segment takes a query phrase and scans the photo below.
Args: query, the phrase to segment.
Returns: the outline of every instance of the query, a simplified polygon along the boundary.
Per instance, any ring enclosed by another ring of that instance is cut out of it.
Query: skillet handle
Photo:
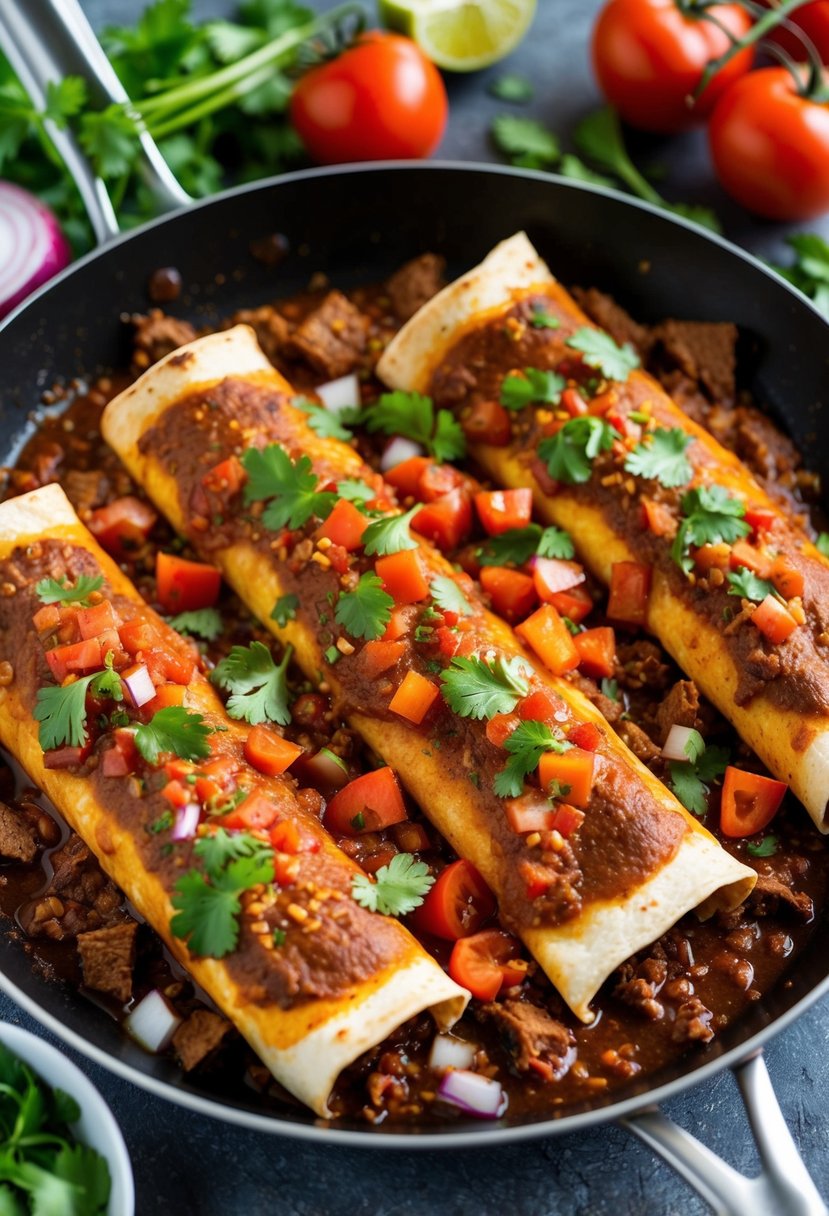
[[[761,1173],[755,1178],[748,1178],[734,1169],[689,1133],[675,1125],[656,1107],[646,1108],[620,1120],[620,1124],[668,1162],[710,1205],[717,1216],[828,1216],[829,1211],[808,1173],[782,1115],[762,1054],[758,1051],[734,1069],[761,1161]]]
[[[129,98],[96,38],[77,0],[0,0],[0,44],[29,96],[39,109],[45,105],[47,84],[68,75],[80,75],[87,81],[92,99],[102,105],[128,102]],[[102,245],[119,234],[119,227],[113,206],[103,181],[94,174],[74,136],[47,120],[47,131],[80,193],[98,242]],[[142,152],[139,169],[161,212],[187,206],[192,200],[178,183],[149,134],[144,131],[140,136]]]

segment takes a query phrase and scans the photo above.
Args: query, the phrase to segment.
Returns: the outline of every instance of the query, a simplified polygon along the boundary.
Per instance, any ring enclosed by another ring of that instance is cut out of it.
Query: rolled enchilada
[[[61,489],[53,485],[0,504],[0,657],[13,671],[13,680],[0,689],[0,741],[46,794],[182,965],[243,1035],[278,1080],[319,1115],[328,1115],[328,1096],[340,1071],[414,1015],[430,1007],[440,1028],[448,1027],[461,1015],[468,998],[400,923],[359,906],[350,893],[358,867],[338,849],[315,817],[300,805],[291,778],[261,772],[246,759],[248,729],[230,718],[197,666],[193,648],[145,605],[134,588],[78,520]],[[238,940],[222,942],[205,900],[206,884],[234,902],[220,929]],[[185,711],[192,736],[156,734],[172,708],[180,730]],[[256,805],[262,832],[238,831],[246,805]],[[175,926],[185,890],[191,897],[191,920],[184,933]],[[205,841],[229,851],[224,864],[204,850]],[[157,736],[141,741],[141,729]]]
[[[823,833],[829,830],[829,562],[778,504],[772,501],[737,458],[686,416],[656,380],[641,370],[631,347],[620,347],[589,321],[521,233],[500,244],[482,263],[433,298],[392,340],[378,363],[378,374],[389,386],[432,395],[436,404],[457,410],[470,440],[472,455],[500,487],[531,487],[539,515],[569,532],[581,557],[599,579],[611,585],[610,617],[646,625],[779,780],[788,783]],[[631,609],[624,579],[650,589]]]
[[[590,1021],[589,1001],[615,966],[697,906],[705,913],[738,904],[753,886],[755,874],[728,855],[619,740],[591,704],[572,686],[537,670],[508,626],[488,612],[472,586],[431,545],[413,536],[381,479],[342,441],[317,435],[288,384],[271,366],[245,326],[193,342],[159,362],[106,407],[102,433],[168,519],[204,559],[214,562],[261,623],[294,648],[308,677],[330,688],[342,714],[401,780],[458,854],[474,864],[498,897],[502,923],[521,937],[577,1016]],[[517,784],[517,799],[496,791],[507,753],[492,741],[492,720],[506,716],[522,722],[532,756],[523,772],[544,786]],[[522,829],[521,809],[535,810],[536,830]],[[577,765],[581,786],[563,779]]]

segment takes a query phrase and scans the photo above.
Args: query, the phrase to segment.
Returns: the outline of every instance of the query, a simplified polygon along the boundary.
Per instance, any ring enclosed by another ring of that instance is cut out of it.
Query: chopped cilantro
[[[105,670],[85,676],[64,686],[49,685],[38,689],[33,715],[40,724],[38,737],[41,748],[45,751],[64,746],[81,747],[87,742],[86,719],[86,698],[88,693],[100,697],[108,697],[117,701],[124,700],[120,678],[112,669],[112,658],[108,655],[108,662]]]
[[[65,576],[57,580],[53,578],[45,578],[36,583],[35,591],[42,603],[46,604],[59,603],[73,603],[81,607],[88,606],[89,596],[102,587],[104,580],[102,575],[93,576],[81,574],[73,584],[68,582]]]
[[[625,470],[634,475],[657,480],[664,486],[670,488],[686,485],[694,474],[686,453],[694,438],[679,427],[669,429],[660,427],[655,429],[633,448],[625,460]]]
[[[182,876],[175,885],[172,902],[176,912],[171,921],[171,930],[175,936],[187,940],[188,947],[194,955],[220,958],[235,950],[238,941],[241,910],[240,896],[246,889],[273,881],[273,849],[247,833],[228,834],[223,828],[215,833],[201,838],[194,844],[194,853],[203,861],[206,874],[194,869]]]
[[[552,526],[542,529],[540,525],[532,523],[524,527],[509,529],[499,535],[488,538],[475,553],[481,566],[514,564],[519,567],[536,554],[542,557],[568,559],[574,557],[574,547],[569,535],[559,528]]]
[[[372,640],[379,638],[384,632],[390,620],[394,601],[393,597],[383,590],[383,583],[379,576],[373,572],[365,572],[360,578],[354,590],[341,593],[337,602],[335,612],[335,620],[354,637]]]
[[[269,648],[261,642],[255,641],[246,647],[235,644],[229,653],[216,667],[210,678],[231,695],[227,703],[227,710],[231,717],[244,720],[253,725],[269,721],[285,726],[292,720],[288,706],[287,669],[293,652],[292,646],[287,646],[281,663],[276,664]]]
[[[744,518],[745,508],[741,500],[731,497],[723,487],[714,485],[695,488],[685,493],[679,502],[684,517],[680,525],[671,550],[672,559],[687,573],[691,573],[693,562],[688,552],[690,546],[699,546],[724,542],[730,544],[749,533],[751,528]]]
[[[352,881],[352,895],[355,901],[363,907],[384,915],[397,916],[406,915],[422,904],[424,897],[435,881],[424,862],[416,860],[411,853],[399,853],[377,871],[374,882],[365,874],[356,875]]]
[[[609,699],[616,702],[619,702],[619,688],[617,679],[604,677],[601,681],[600,689],[602,694]]]
[[[431,398],[418,393],[397,390],[381,395],[375,404],[367,408],[363,415],[367,429],[371,432],[379,431],[384,434],[402,436],[422,445],[436,461],[441,462],[461,458],[466,453],[466,443],[462,428],[450,411],[442,409],[436,412]]]
[[[256,501],[268,501],[261,520],[268,529],[277,530],[287,527],[294,529],[302,527],[313,517],[325,518],[334,507],[337,497],[334,492],[317,490],[319,479],[313,472],[310,458],[303,454],[295,463],[278,443],[273,443],[262,449],[250,448],[242,454],[242,463],[248,475],[244,490],[246,504]]]
[[[477,788],[480,788],[480,774],[476,771],[470,771],[468,774],[468,778],[473,785]]]
[[[278,598],[270,614],[271,619],[275,621],[280,628],[284,628],[290,620],[294,620],[299,606],[299,599],[297,595],[293,594],[287,594]]]
[[[556,329],[560,327],[560,323],[558,319],[551,314],[539,303],[532,304],[529,322],[532,327],[538,329]]]
[[[590,479],[592,462],[600,452],[610,450],[617,433],[604,418],[586,415],[571,419],[565,423],[555,435],[542,440],[538,449],[539,457],[546,463],[550,478],[566,484],[584,483]]]
[[[528,367],[524,369],[524,375],[514,374],[507,375],[502,382],[500,393],[500,404],[510,410],[518,411],[532,404],[558,404],[562,392],[566,385],[564,378],[556,373]]]
[[[546,724],[535,721],[522,721],[504,741],[504,748],[511,756],[503,770],[496,774],[494,782],[495,793],[504,798],[519,797],[523,788],[524,778],[536,769],[543,753],[553,751],[561,753],[569,749],[572,745],[556,737]]]
[[[337,492],[340,498],[359,504],[372,501],[376,496],[376,491],[363,481],[358,479],[345,479],[337,483]]]
[[[404,514],[384,517],[374,521],[368,526],[363,534],[364,553],[368,556],[377,555],[388,555],[418,547],[409,530],[412,519],[422,508],[421,504],[417,504]]]
[[[348,441],[352,440],[352,433],[344,423],[343,414],[348,417],[349,412],[331,410],[303,398],[294,398],[292,404],[298,409],[307,415],[308,425],[321,437]]]
[[[534,89],[532,83],[525,77],[515,73],[507,73],[493,80],[488,88],[488,92],[493,96],[503,101],[521,104],[530,101],[534,95]]]
[[[472,611],[472,606],[455,580],[448,576],[437,576],[431,580],[431,592],[436,604],[441,608],[462,615],[469,615]]]
[[[816,547],[822,555],[829,558],[829,533],[825,532],[821,532],[818,536],[815,542]]]
[[[728,749],[715,746],[706,746],[698,732],[693,731],[686,744],[685,750],[690,759],[686,762],[670,761],[669,766],[671,788],[679,800],[690,812],[699,817],[706,814],[710,783],[722,776],[730,758]]]
[[[779,844],[778,838],[773,833],[763,837],[758,841],[748,841],[746,847],[748,854],[753,857],[763,858],[775,855],[778,850]]]
[[[738,596],[757,603],[761,602],[770,594],[775,594],[774,585],[769,581],[761,578],[748,569],[743,567],[735,571],[729,571],[727,577],[730,584],[728,594],[734,596]]]
[[[223,625],[220,612],[215,608],[209,607],[180,613],[168,620],[169,625],[178,632],[197,636],[209,641],[215,640],[222,632]]]
[[[285,943],[287,936],[286,931],[283,929],[278,927],[273,929],[272,939],[276,947],[282,947]]]
[[[456,656],[441,674],[443,696],[450,708],[462,717],[491,719],[495,714],[511,712],[517,703],[529,690],[526,665],[521,659],[498,656],[489,661],[476,657],[465,658]]]
[[[631,371],[640,366],[640,360],[633,347],[628,343],[620,346],[607,334],[600,330],[585,326],[575,331],[565,344],[569,347],[579,352],[585,364],[597,370],[608,380],[625,381]]]
[[[151,834],[159,834],[172,828],[174,824],[174,817],[171,810],[166,810],[147,826],[147,831]]]
[[[138,725],[135,734],[135,744],[138,751],[149,764],[156,765],[162,753],[171,752],[183,759],[193,760],[207,757],[211,753],[207,740],[213,729],[204,721],[203,715],[180,706],[169,706],[157,711],[148,723]]]

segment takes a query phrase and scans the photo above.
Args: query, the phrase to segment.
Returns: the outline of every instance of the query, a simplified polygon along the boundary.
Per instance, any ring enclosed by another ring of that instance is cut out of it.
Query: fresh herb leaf
[[[614,179],[593,170],[580,158],[572,154],[565,154],[562,158],[558,171],[562,176],[606,188],[618,189],[618,184]]]
[[[391,916],[404,916],[422,904],[425,896],[435,881],[426,864],[416,859],[409,853],[397,853],[387,865],[381,867],[376,873],[374,882],[365,874],[356,875],[352,881],[352,896],[357,903],[371,911]]]
[[[348,441],[352,440],[352,432],[343,422],[340,413],[303,398],[293,398],[292,404],[298,409],[307,415],[309,426],[321,437]]]
[[[175,885],[172,903],[176,911],[170,926],[174,935],[187,941],[188,947],[194,955],[221,958],[234,950],[238,942],[241,911],[240,895],[249,888],[273,881],[273,850],[258,840],[243,833],[232,836],[224,832],[225,839],[208,846],[211,837],[204,837],[195,844],[194,851],[204,859],[208,877],[197,870],[191,870],[180,878]]]
[[[80,118],[79,140],[97,175],[107,179],[123,177],[130,172],[140,149],[138,128],[135,121],[120,104],[112,104],[102,111],[86,111]]]
[[[537,554],[542,557],[568,560],[573,558],[575,550],[571,538],[565,531],[554,526],[544,528],[538,541]]]
[[[506,659],[502,655],[489,660],[477,657],[455,657],[441,675],[443,697],[450,708],[462,718],[489,719],[498,713],[509,713],[529,690],[526,664],[519,658]]]
[[[431,398],[418,393],[397,390],[389,393],[382,394],[377,401],[364,412],[363,418],[369,432],[380,432],[384,434],[402,436],[422,445],[436,461],[441,462],[457,459],[465,455],[466,443],[463,431],[459,423],[448,410],[440,410],[436,412]]]
[[[630,342],[619,346],[609,334],[589,326],[585,326],[575,331],[565,343],[568,347],[579,352],[585,364],[599,371],[606,379],[616,381],[625,381],[631,371],[640,366],[640,359]]]
[[[824,315],[829,316],[829,242],[817,234],[799,233],[787,238],[786,242],[795,252],[795,260],[791,266],[785,267],[774,265],[773,269],[807,296]]]
[[[259,858],[270,852],[269,847],[257,838],[245,832],[230,832],[220,827],[213,832],[197,839],[194,845],[194,852],[203,862],[208,876],[217,877],[230,862],[242,858]]]
[[[536,770],[543,754],[552,751],[561,753],[569,749],[572,745],[554,735],[546,724],[534,721],[522,721],[504,741],[504,749],[511,755],[506,765],[495,777],[494,788],[496,795],[505,798],[519,797],[522,792],[525,777]]]
[[[169,619],[170,626],[179,632],[197,636],[209,641],[215,640],[222,633],[223,623],[219,610],[211,607],[181,613]]]
[[[604,677],[601,681],[600,688],[602,695],[615,702],[619,702],[619,687],[617,679]]]
[[[538,448],[539,457],[546,463],[550,478],[568,484],[584,483],[590,479],[592,462],[599,453],[610,449],[616,436],[615,430],[604,418],[585,415],[570,420],[563,425],[555,435],[542,440]]]
[[[337,496],[334,492],[317,490],[319,479],[313,472],[310,458],[303,454],[295,463],[279,444],[273,443],[260,450],[252,448],[244,452],[241,459],[248,476],[244,490],[245,502],[268,501],[262,517],[263,525],[274,531],[287,527],[294,529],[300,528],[313,517],[325,518],[335,506]]]
[[[542,529],[540,525],[532,523],[525,527],[510,529],[496,536],[488,538],[475,553],[481,566],[494,565],[499,566],[511,564],[518,566],[522,565],[535,555],[551,558],[571,559],[574,555],[573,543],[566,532],[553,526]]]
[[[379,638],[384,632],[391,618],[391,611],[394,606],[394,598],[384,591],[382,581],[378,575],[372,572],[365,572],[353,590],[340,593],[335,610],[335,620],[354,637],[372,640]]]
[[[651,432],[632,449],[625,461],[625,470],[634,475],[656,480],[665,487],[672,488],[686,485],[693,475],[693,469],[687,457],[687,450],[694,438],[678,427],[669,429],[660,427]]]
[[[507,73],[497,78],[491,82],[488,88],[489,94],[503,101],[522,104],[532,100],[534,93],[533,85],[526,77],[513,73]]]
[[[46,604],[59,603],[72,603],[82,607],[89,607],[89,598],[92,593],[99,590],[103,585],[104,580],[102,575],[93,576],[81,574],[74,583],[69,583],[64,575],[58,580],[51,578],[44,578],[36,584],[35,591],[42,603]]]
[[[534,119],[506,114],[494,118],[491,128],[491,134],[497,149],[509,157],[513,162],[525,167],[541,168],[555,164],[560,156],[559,142],[554,134],[542,124]]]
[[[688,734],[683,750],[691,764],[696,765],[705,751],[706,746],[702,735],[695,729],[691,729]]]
[[[532,327],[536,329],[556,329],[560,327],[560,323],[558,319],[547,311],[540,303],[533,303],[531,310],[531,314],[529,318],[529,322]]]
[[[417,548],[418,544],[412,537],[409,529],[412,519],[423,507],[419,503],[405,513],[377,519],[370,524],[363,534],[364,553],[368,556],[377,555],[382,556]]]
[[[358,504],[369,502],[377,496],[377,492],[364,482],[358,479],[345,479],[337,483],[337,490],[339,497]]]
[[[179,706],[168,706],[156,712],[148,723],[138,725],[135,734],[135,745],[142,756],[150,765],[156,765],[162,753],[171,752],[183,759],[192,760],[204,758],[210,755],[209,736],[213,731],[201,714]]]
[[[706,544],[731,543],[751,532],[750,525],[744,520],[745,506],[741,500],[731,497],[723,487],[715,486],[694,488],[683,495],[680,504],[684,518],[681,522],[671,549],[672,559],[687,573],[691,572],[694,564],[687,550],[692,546],[698,547]]]
[[[287,670],[293,651],[291,646],[286,647],[282,661],[277,666],[269,648],[261,642],[255,641],[246,647],[235,644],[210,675],[211,679],[231,695],[227,703],[227,711],[234,719],[243,719],[252,725],[268,722],[286,725],[292,720],[288,704]]]
[[[753,857],[763,858],[772,856],[777,853],[779,846],[779,840],[775,835],[771,834],[763,837],[758,841],[748,841],[746,847],[748,854]]]
[[[436,604],[441,608],[459,615],[469,615],[472,611],[472,606],[455,580],[448,576],[437,576],[431,580],[431,592]]]
[[[293,594],[287,594],[278,598],[271,612],[271,618],[277,623],[280,628],[284,628],[290,620],[295,620],[299,603],[299,599],[297,595]]]
[[[500,404],[510,410],[518,411],[532,404],[558,404],[562,392],[566,385],[565,379],[556,373],[533,368],[524,368],[524,375],[510,374],[502,381],[500,393]]]
[[[735,571],[727,572],[729,587],[728,594],[741,597],[760,604],[769,594],[775,594],[774,585],[768,580],[762,579],[747,568],[741,568]]]
[[[669,763],[670,784],[673,791],[681,803],[693,814],[700,817],[706,814],[710,784],[722,776],[728,763],[729,753],[727,749],[714,746],[704,747],[701,753],[695,742],[692,747],[696,757],[687,762],[673,761]]]
[[[107,655],[108,661],[106,670],[88,675],[63,686],[49,685],[38,689],[33,715],[40,724],[38,737],[41,748],[45,751],[64,746],[81,747],[86,744],[88,737],[86,727],[86,698],[88,693],[121,701],[123,694],[120,678],[112,669],[112,657]]]
[[[88,93],[86,82],[79,76],[67,76],[58,81],[48,81],[46,87],[46,104],[43,117],[52,121],[61,129],[66,126],[66,120],[81,113],[86,106]]]
[[[822,555],[829,558],[829,533],[825,532],[821,532],[818,536],[815,542],[815,546]]]

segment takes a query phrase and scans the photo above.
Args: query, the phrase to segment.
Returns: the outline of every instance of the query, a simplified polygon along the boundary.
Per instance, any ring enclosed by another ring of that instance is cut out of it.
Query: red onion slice
[[[4,317],[29,294],[69,264],[73,255],[55,217],[47,207],[27,191],[16,185],[0,180],[0,317]]]
[[[438,1097],[465,1112],[478,1118],[497,1119],[505,1112],[507,1104],[507,1099],[499,1082],[470,1071],[461,1069],[450,1069],[443,1077],[438,1088]]]
[[[200,820],[201,809],[198,803],[187,803],[185,806],[177,809],[173,827],[170,833],[170,840],[177,841],[191,839],[195,836]]]
[[[156,690],[146,666],[142,665],[130,673],[123,676],[122,681],[134,706],[139,708],[154,698],[156,694]]]
[[[677,761],[689,761],[689,756],[685,749],[691,735],[697,733],[691,728],[675,724],[671,727],[662,750],[662,756],[668,760]]]
[[[346,409],[360,406],[360,392],[359,383],[356,375],[350,374],[326,383],[316,388],[315,391],[326,409],[336,413]]]
[[[182,1020],[172,1009],[165,998],[159,990],[153,989],[138,1003],[125,1019],[124,1026],[138,1043],[151,1053],[158,1053],[168,1045],[175,1031]]]

